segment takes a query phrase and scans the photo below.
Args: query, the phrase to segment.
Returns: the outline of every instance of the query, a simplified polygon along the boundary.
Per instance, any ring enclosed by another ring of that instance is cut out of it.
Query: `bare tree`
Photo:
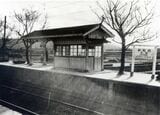
[[[40,14],[37,10],[29,9],[23,9],[21,13],[18,13],[14,12],[14,16],[17,22],[18,22],[20,26],[17,30],[16,28],[15,31],[20,37],[24,44],[26,52],[26,58],[27,64],[30,64],[29,51],[32,45],[35,41],[27,39],[22,39],[22,36],[26,35],[32,32],[35,27],[38,22],[39,24],[39,20],[42,14]],[[47,15],[45,15],[45,18],[43,23],[40,29],[44,29],[46,27],[47,19]]]
[[[13,31],[14,27],[8,24],[6,20],[6,15],[4,19],[5,20],[0,20],[0,34],[1,42],[0,51],[0,55],[2,60],[0,61],[7,61],[9,58],[9,51],[8,53],[9,49],[9,46],[7,45],[10,41],[11,39],[10,38]]]
[[[0,36],[2,40],[1,50],[5,45],[5,41],[3,37],[4,24],[4,21],[2,20],[0,20],[0,34],[1,32]]]
[[[0,37],[2,40],[1,50],[2,49],[7,48],[7,46],[6,45],[9,40],[9,38],[10,38],[14,28],[14,26],[10,26],[6,21],[6,15],[4,20],[0,20],[0,34],[1,32]]]
[[[151,8],[148,8],[148,4],[147,1],[144,7],[143,7],[138,4],[138,1],[131,1],[123,2],[118,0],[116,1],[110,0],[106,0],[106,6],[104,6],[98,2],[97,1],[98,6],[101,10],[103,13],[103,18],[105,18],[104,22],[112,29],[116,32],[120,39],[120,41],[114,38],[112,40],[117,43],[120,43],[121,45],[121,65],[119,70],[118,75],[120,75],[124,74],[125,60],[126,51],[129,47],[135,43],[139,43],[151,40],[153,40],[153,35],[149,35],[150,30],[148,28],[151,22],[151,20],[153,17],[153,12]],[[98,19],[102,19],[102,18],[96,11],[96,15],[100,18]]]

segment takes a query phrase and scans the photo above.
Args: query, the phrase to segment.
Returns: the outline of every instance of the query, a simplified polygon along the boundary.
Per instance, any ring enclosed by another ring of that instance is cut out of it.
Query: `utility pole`
[[[8,54],[7,52],[6,41],[6,15],[4,18],[4,31],[2,39],[2,45],[1,49],[2,61],[10,60],[9,59]],[[6,57],[7,57],[7,58],[6,59]]]
[[[3,40],[2,48],[5,48],[6,44],[6,15],[4,18],[4,32],[2,40],[3,38],[2,42]]]

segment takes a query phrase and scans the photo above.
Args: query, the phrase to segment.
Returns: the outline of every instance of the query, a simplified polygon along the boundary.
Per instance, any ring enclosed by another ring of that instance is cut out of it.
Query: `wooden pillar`
[[[152,74],[151,79],[154,79],[156,74],[156,68],[157,56],[157,46],[155,46],[154,49],[153,64],[152,67]]]
[[[48,64],[46,62],[46,49],[47,51],[46,46],[47,40],[42,40],[41,43],[41,45],[43,49],[43,65],[44,65]]]
[[[43,56],[44,54],[43,59],[43,65],[46,65],[47,64],[46,59],[46,49],[47,51],[46,46],[46,42],[47,44],[46,40],[43,47],[43,54],[44,52]]]
[[[44,44],[43,49],[43,65],[46,65],[46,48]]]
[[[101,49],[101,69],[103,72],[104,68],[104,46],[102,42]]]
[[[31,66],[33,64],[32,61],[32,40],[29,40],[30,47],[29,48],[29,65]]]
[[[85,65],[85,70],[88,72],[89,71],[88,66],[88,59],[89,47],[87,42],[86,44],[86,52]]]
[[[55,68],[55,49],[56,51],[54,41],[52,41],[53,43],[53,68]]]

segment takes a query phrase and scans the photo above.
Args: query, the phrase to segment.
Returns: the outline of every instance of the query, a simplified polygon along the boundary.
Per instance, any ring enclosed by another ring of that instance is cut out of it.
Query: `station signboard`
[[[154,51],[154,49],[152,48],[135,48],[135,58],[138,59],[148,60],[153,59]]]

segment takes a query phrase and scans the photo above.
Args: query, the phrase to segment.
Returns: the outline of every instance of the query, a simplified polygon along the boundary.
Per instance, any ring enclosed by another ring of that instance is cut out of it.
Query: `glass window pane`
[[[56,54],[55,52],[56,56],[61,56],[61,46],[56,46]]]
[[[71,45],[70,48],[70,52],[71,56],[77,56],[77,45]],[[68,49],[69,49],[69,48],[68,47]],[[69,52],[69,51],[68,50],[68,52]]]
[[[82,49],[82,45],[78,45],[78,48],[81,49]]]

